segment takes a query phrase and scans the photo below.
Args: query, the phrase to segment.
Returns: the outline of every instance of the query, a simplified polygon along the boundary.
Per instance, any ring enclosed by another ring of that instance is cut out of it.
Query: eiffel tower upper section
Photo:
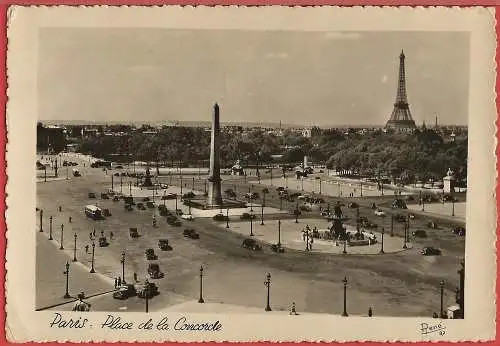
[[[404,131],[410,131],[416,128],[416,124],[412,118],[407,98],[406,87],[405,64],[405,56],[403,50],[400,55],[399,78],[398,83],[398,87],[396,99],[393,110],[391,116],[386,125],[386,127]]]

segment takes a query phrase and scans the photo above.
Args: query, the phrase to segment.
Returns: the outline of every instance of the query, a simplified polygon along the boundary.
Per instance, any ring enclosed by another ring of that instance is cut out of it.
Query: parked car
[[[154,249],[151,248],[147,248],[149,249],[146,249],[145,254],[147,260],[157,260],[158,258],[158,256],[154,253]]]
[[[159,265],[158,263],[150,263],[148,266],[148,273],[152,279],[159,279],[164,277],[164,273],[160,270]]]
[[[143,283],[142,285],[138,285],[136,288],[137,292],[137,296],[140,298],[146,298],[150,299],[159,294],[158,287],[155,283],[151,282],[147,282],[149,283]],[[153,278],[152,274],[150,278]],[[163,277],[163,272],[162,275],[161,277]]]
[[[119,287],[118,286],[118,290],[113,293],[113,298],[115,299],[124,300],[137,295],[136,289],[134,285],[132,284],[126,284]]]
[[[113,202],[118,202],[120,200],[119,196],[114,196],[113,198]]]
[[[279,244],[272,244],[271,246],[271,250],[274,252],[281,253],[285,252],[285,248],[284,248]]]
[[[379,209],[378,209],[376,210],[375,210],[374,214],[377,216],[381,216],[381,217],[385,216],[385,212]]]
[[[221,213],[220,213],[213,216],[213,220],[216,221],[227,221],[227,216],[226,216]]]
[[[163,251],[171,251],[172,249],[172,248],[169,243],[168,239],[161,239],[159,240],[158,241],[158,247]]]
[[[88,198],[92,199],[96,198],[96,194],[92,192],[89,192],[88,194]]]
[[[422,255],[427,256],[437,256],[441,255],[441,250],[436,248],[430,247],[424,247],[422,250]]]
[[[155,203],[151,201],[147,201],[146,204],[147,208],[155,208]]]
[[[182,213],[181,218],[188,221],[193,221],[194,219],[194,217],[190,214],[183,214]]]
[[[355,202],[351,202],[349,203],[348,204],[348,208],[358,208],[359,206],[359,204]]]
[[[107,193],[101,193],[101,199],[109,199],[109,197]]]
[[[466,233],[466,229],[463,227],[457,227],[453,229],[453,233],[459,236],[465,236]]]
[[[256,215],[251,213],[245,213],[247,212],[243,213],[240,217],[241,220],[246,220],[255,219],[256,217]]]
[[[244,240],[243,241],[241,247],[251,250],[255,251],[259,251],[263,249],[262,248],[261,245],[257,243],[254,239],[248,238]]]
[[[109,210],[110,209],[105,208],[102,210],[102,214],[104,217],[108,217],[112,216],[112,215]]]
[[[413,237],[420,238],[426,238],[427,236],[427,234],[425,230],[417,230],[412,232]]]
[[[134,238],[138,238],[139,236],[138,231],[136,227],[132,227],[128,229],[130,230],[129,231],[130,237]]]
[[[199,234],[193,229],[187,228],[189,229],[184,229],[183,234],[184,237],[192,239],[199,239]]]
[[[106,237],[105,236],[101,236],[99,239],[99,247],[105,247],[109,246],[109,242],[108,242]]]
[[[178,227],[181,226],[181,222],[174,216],[172,215],[167,217],[167,222],[169,225]]]

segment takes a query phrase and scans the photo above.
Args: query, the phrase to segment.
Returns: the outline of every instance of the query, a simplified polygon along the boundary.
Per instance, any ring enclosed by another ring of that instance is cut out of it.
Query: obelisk
[[[210,168],[208,180],[209,184],[208,189],[208,205],[213,206],[220,206],[222,203],[221,184],[220,171],[220,130],[219,111],[219,107],[216,102],[213,108],[211,136],[210,159]]]

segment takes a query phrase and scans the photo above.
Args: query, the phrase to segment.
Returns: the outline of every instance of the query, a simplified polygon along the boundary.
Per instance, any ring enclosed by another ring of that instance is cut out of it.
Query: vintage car
[[[154,249],[151,248],[147,248],[149,249],[146,249],[145,254],[147,260],[157,260],[158,258],[158,256],[154,253]]]
[[[241,247],[251,250],[255,251],[259,251],[262,250],[262,246],[255,241],[254,239],[248,238],[243,240]]]
[[[281,244],[272,244],[271,246],[271,250],[274,252],[281,253],[285,252],[285,248],[282,247]]]
[[[88,198],[92,199],[96,198],[96,194],[92,192],[89,192],[88,194]]]
[[[146,202],[150,201],[150,198],[149,197],[146,197],[142,198],[143,203],[144,202]]]
[[[190,214],[183,214],[182,213],[181,218],[188,221],[193,221],[194,219],[194,217]]]
[[[115,195],[112,200],[114,202],[118,202],[120,199],[120,197]]]
[[[151,201],[147,201],[146,204],[147,208],[155,208],[155,203]]]
[[[355,202],[351,202],[349,203],[348,204],[348,208],[358,208],[359,206],[359,204]]]
[[[177,195],[172,193],[169,193],[167,194],[163,196],[162,195],[162,200],[172,200],[177,198]]]
[[[172,250],[172,246],[170,246],[168,239],[161,239],[159,240],[158,241],[158,247],[163,251],[170,251]]]
[[[199,239],[199,235],[194,229],[188,228],[186,229],[184,229],[183,234],[184,237],[192,239]]]
[[[146,208],[143,203],[137,203],[137,209],[142,210],[146,210]]]
[[[422,255],[427,256],[437,256],[441,255],[441,250],[436,248],[430,247],[424,247],[421,252]]]
[[[181,221],[177,219],[178,218],[172,215],[167,217],[167,222],[169,225],[178,227],[182,225]]]
[[[240,217],[241,220],[245,220],[256,219],[256,215],[252,213],[243,213]]]
[[[117,290],[113,294],[113,298],[115,299],[124,300],[137,295],[136,289],[134,285],[132,284],[124,284],[126,285],[119,286]]]
[[[375,210],[374,214],[377,216],[381,216],[381,217],[385,216],[385,212],[379,209],[378,209],[376,210]]]
[[[136,227],[133,227],[129,228],[129,231],[130,237],[134,238],[138,238],[139,236],[139,235],[138,231]]]
[[[135,205],[135,204],[134,200],[132,196],[124,196],[124,203],[127,205]]]
[[[109,209],[106,208],[102,210],[102,214],[104,217],[108,217],[112,216],[112,215],[109,210]]]
[[[105,236],[101,236],[100,238],[99,236],[99,247],[105,247],[109,246],[109,242],[108,242],[106,237]]]
[[[109,197],[107,193],[101,193],[101,199],[109,199]]]
[[[159,265],[158,263],[150,263],[148,266],[148,273],[152,279],[157,279],[162,278],[164,277],[164,273],[160,270]]]
[[[227,221],[228,217],[221,213],[220,213],[213,216],[213,220],[216,221]]]
[[[427,236],[427,235],[426,231],[422,230],[417,230],[412,232],[413,237],[420,238],[426,238]]]
[[[147,297],[149,299],[159,294],[157,285],[151,282],[146,282],[144,283],[136,286],[137,296],[140,298],[145,298]]]

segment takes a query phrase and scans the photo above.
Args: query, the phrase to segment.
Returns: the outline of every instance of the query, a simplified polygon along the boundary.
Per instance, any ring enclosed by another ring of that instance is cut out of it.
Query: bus
[[[103,218],[102,217],[102,210],[98,207],[94,205],[87,205],[85,208],[85,214],[88,215],[86,216],[95,220]]]

